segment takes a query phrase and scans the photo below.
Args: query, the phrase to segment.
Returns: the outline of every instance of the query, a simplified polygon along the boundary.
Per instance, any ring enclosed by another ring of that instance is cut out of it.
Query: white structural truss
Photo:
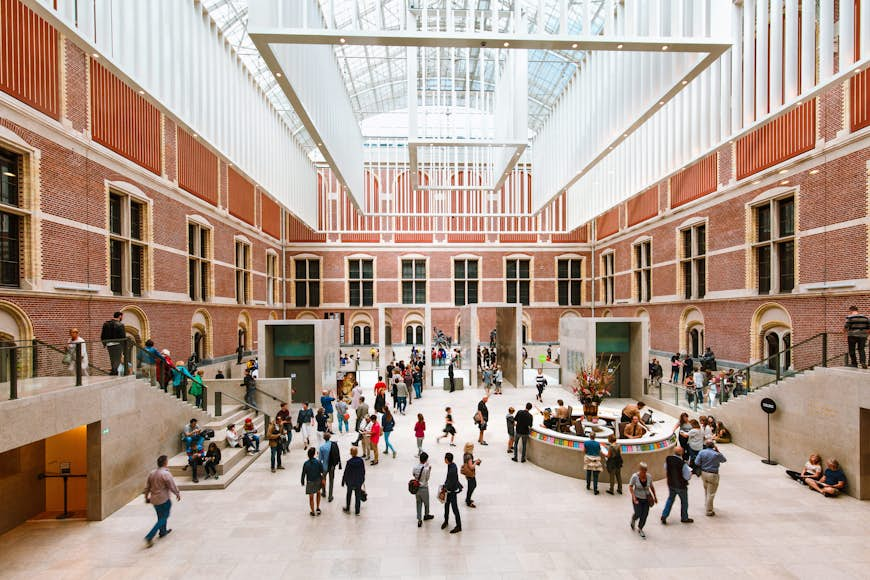
[[[405,90],[407,157],[412,189],[428,190],[499,191],[531,143],[532,172],[534,177],[533,210],[537,211],[597,166],[619,142],[644,125],[656,110],[719,58],[731,45],[727,38],[716,38],[711,29],[715,14],[714,5],[725,6],[726,0],[623,2],[604,1],[506,2],[407,1],[388,23],[386,7],[397,3],[384,0],[375,9],[380,16],[373,21],[363,19],[359,9],[373,3],[306,0],[291,4],[277,0],[263,0],[251,6],[249,34],[315,140],[326,163],[360,209],[367,210],[362,185],[354,177],[363,175],[364,160],[347,153],[364,138],[347,124],[354,113],[352,99],[335,93],[340,67],[327,50],[341,51],[356,47],[394,47],[405,54],[406,81],[392,90]],[[567,86],[560,86],[545,120],[530,133],[529,112],[529,54],[533,52],[572,52],[577,62]],[[428,176],[449,175],[446,182],[418,179],[423,172]],[[349,4],[350,21],[340,28],[337,24]],[[464,113],[465,123],[452,123],[451,113]],[[308,74],[288,69],[290,53],[298,55],[291,63]],[[344,134],[325,131],[319,127],[342,126]],[[667,4],[681,8],[659,11]],[[582,207],[595,208],[599,205],[583,202]],[[317,104],[329,101],[329,110]],[[312,98],[299,99],[306,91]],[[472,113],[479,121],[469,123]]]

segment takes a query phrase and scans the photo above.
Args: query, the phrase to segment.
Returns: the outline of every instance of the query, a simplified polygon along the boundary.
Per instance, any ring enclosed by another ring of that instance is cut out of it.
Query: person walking
[[[342,478],[341,485],[346,487],[346,506],[342,509],[346,513],[350,514],[350,507],[351,497],[353,494],[355,501],[355,515],[360,515],[362,489],[365,481],[365,461],[358,456],[359,451],[357,447],[353,446],[350,450],[351,459],[349,459],[345,465],[344,473]]]
[[[415,399],[419,399],[422,397],[423,381],[423,374],[421,366],[422,361],[412,372],[412,383],[414,391]]]
[[[409,387],[407,379],[410,379],[410,372],[408,376],[399,380],[396,384],[397,399],[397,403],[396,407],[401,415],[404,415],[407,405],[409,393]]]
[[[316,451],[314,447],[309,447],[307,452],[308,460],[302,465],[301,484],[305,486],[305,492],[308,496],[310,511],[310,516],[321,515],[320,503],[324,469],[322,464],[315,456]]]
[[[863,369],[868,369],[865,350],[870,329],[870,318],[864,315],[859,314],[858,307],[853,305],[849,309],[849,313],[846,318],[844,327],[844,331],[847,336],[847,341],[851,366],[857,367],[860,359],[860,364]]]
[[[161,539],[173,531],[167,527],[172,504],[170,495],[175,495],[178,501],[181,501],[180,493],[172,476],[167,467],[168,459],[167,455],[160,455],[157,460],[157,468],[148,475],[144,492],[145,502],[153,505],[157,516],[157,521],[145,537],[146,546],[150,548],[153,544],[154,536],[158,534]]]
[[[334,403],[336,399],[333,392],[323,388],[320,403],[327,417],[326,423],[330,432],[332,428],[333,418],[335,414],[335,410]]]
[[[420,457],[422,453],[422,446],[425,433],[426,426],[423,414],[419,412],[417,416],[417,421],[414,427],[414,431],[417,444],[418,451],[416,457]]]
[[[89,363],[86,344],[83,338],[80,336],[77,328],[71,328],[69,331],[69,339],[66,352],[63,359],[64,364],[66,364],[68,372],[72,375],[76,375],[76,352],[79,348],[81,352],[81,364],[80,368],[82,376],[88,376],[87,370]]]
[[[606,492],[610,495],[614,495],[614,484],[617,484],[617,493],[622,495],[622,483],[621,470],[623,466],[623,459],[620,445],[616,443],[617,439],[616,435],[612,433],[608,438],[607,456],[605,464],[608,472],[609,484],[609,488]]]
[[[633,505],[633,514],[630,522],[630,526],[633,531],[636,529],[641,538],[647,538],[643,530],[647,519],[650,507],[657,502],[656,495],[652,478],[648,473],[648,465],[644,462],[640,462],[638,472],[634,473],[631,478],[628,485]]]
[[[417,521],[418,528],[422,526],[422,521],[428,521],[435,518],[430,513],[429,481],[431,473],[431,466],[428,462],[429,457],[427,453],[421,452],[419,456],[419,464],[412,469],[412,475],[418,484],[417,492],[415,498]]]
[[[457,500],[458,494],[462,491],[462,487],[459,481],[457,465],[454,462],[454,455],[449,452],[445,454],[445,463],[447,466],[447,475],[444,483],[442,487],[445,496],[444,509],[444,521],[441,527],[442,530],[447,528],[449,524],[449,513],[452,508],[456,525],[450,532],[451,534],[461,532],[461,520]]]
[[[249,408],[255,408],[256,379],[253,376],[250,368],[246,367],[242,385],[245,389],[244,399]]]
[[[111,320],[105,321],[102,326],[100,338],[108,352],[111,367],[109,375],[119,375],[119,366],[123,374],[122,357],[125,350],[127,336],[125,327],[122,322],[123,318],[123,313],[119,311],[115,311]]]
[[[385,446],[384,452],[388,456],[391,450],[394,459],[396,456],[396,451],[390,441],[390,437],[395,427],[395,420],[390,410],[386,409],[382,419],[382,428],[384,436]]]
[[[312,422],[314,418],[314,412],[309,407],[308,402],[303,402],[302,406],[297,415],[297,430],[300,431],[301,437],[303,441],[303,449],[307,449],[310,445],[310,439],[312,428]]]
[[[449,392],[452,393],[455,391],[454,365],[452,361],[451,361],[448,367],[448,376],[450,387]]]
[[[543,374],[543,368],[539,368],[538,373],[536,377],[536,386],[538,393],[536,397],[539,402],[543,402],[542,395],[544,390],[548,383],[547,379]]]
[[[449,437],[450,439],[449,443],[451,447],[455,446],[454,440],[455,438],[456,430],[453,423],[451,408],[447,407],[445,410],[446,414],[445,421],[445,426],[442,431],[442,435],[437,438],[438,443],[442,438]]]
[[[379,464],[379,442],[382,431],[382,427],[378,422],[377,415],[375,413],[370,417],[371,423],[368,428],[370,442],[374,457],[370,464],[373,466]]]
[[[719,469],[721,464],[727,461],[724,455],[720,453],[718,449],[713,441],[705,441],[704,448],[695,459],[695,464],[701,469],[701,478],[704,486],[706,515],[711,517],[716,515],[714,508],[714,500],[719,484]]]
[[[506,417],[506,424],[508,436],[507,451],[508,454],[513,453],[513,449],[516,432],[515,428],[516,424],[515,411],[514,407],[509,407]]]
[[[679,497],[681,506],[681,523],[693,523],[693,519],[689,518],[688,513],[688,499],[687,486],[692,474],[691,469],[683,457],[683,451],[680,446],[676,446],[673,450],[673,454],[666,458],[665,465],[669,494],[665,504],[661,517],[661,521],[663,525],[667,525],[667,520],[676,497]]]
[[[363,397],[362,393],[362,389],[358,382],[354,382],[354,386],[351,390],[351,408],[356,410],[360,403]]]
[[[599,495],[598,485],[600,472],[603,470],[601,459],[601,444],[595,440],[596,435],[593,430],[589,435],[589,439],[584,442],[584,466],[586,473],[586,489],[590,491],[590,482],[592,485],[592,489],[595,495]]]
[[[361,396],[355,408],[356,417],[355,426],[355,431],[359,433],[361,425],[365,419],[369,417],[369,406],[365,401],[365,397]],[[353,444],[358,446],[360,439],[359,435],[357,439]]]
[[[521,442],[522,444],[522,451],[521,462],[526,462],[526,451],[533,419],[531,414],[532,404],[528,402],[525,408],[517,412],[516,417],[516,435],[512,461],[518,462],[518,450]]]
[[[460,471],[462,475],[466,477],[467,483],[467,487],[465,503],[467,507],[476,508],[476,506],[472,499],[472,496],[477,486],[476,475],[476,469],[481,463],[481,459],[475,459],[473,453],[474,445],[470,441],[464,445],[463,462]]]
[[[488,396],[485,394],[481,401],[479,401],[477,408],[477,412],[475,416],[475,422],[479,430],[478,444],[485,446],[489,444],[484,439],[484,434],[487,428],[489,416],[489,412],[487,406]]]
[[[333,502],[333,491],[335,472],[336,467],[342,470],[340,455],[340,451],[337,443],[331,440],[331,434],[327,432],[324,436],[324,441],[318,450],[318,458],[323,466],[324,489],[328,491],[327,497],[329,502]],[[327,489],[327,479],[328,481],[328,490]]]
[[[495,365],[494,379],[495,394],[499,395],[503,394],[502,392],[503,376],[503,371],[501,365]]]
[[[266,434],[270,451],[270,468],[272,473],[276,473],[276,469],[280,470],[284,470],[281,460],[283,451],[283,447],[281,443],[281,437],[284,431],[284,426],[281,418],[277,418],[267,427]]]
[[[340,398],[335,404],[335,409],[338,420],[338,427],[339,433],[349,433],[349,424],[348,405],[344,398]]]

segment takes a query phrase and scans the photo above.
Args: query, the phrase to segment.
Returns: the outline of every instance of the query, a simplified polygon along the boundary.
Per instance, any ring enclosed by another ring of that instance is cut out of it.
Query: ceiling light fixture
[[[275,75],[277,78],[281,78],[283,76],[282,73],[278,72],[276,72]]]
[[[96,53],[92,53],[94,54],[92,55],[94,59],[98,59],[100,58],[100,54]]]
[[[755,180],[751,182],[753,183],[751,184],[756,185],[761,183],[761,180]]]
[[[788,170],[787,169],[783,169],[777,172],[780,174],[784,174],[788,172]]]
[[[661,48],[661,50],[665,51],[669,49],[668,45],[663,45]]]
[[[571,46],[572,49],[576,49],[578,47],[578,43],[573,43]]]
[[[145,91],[144,90],[140,90],[139,89],[138,94],[143,95],[144,95]]]
[[[506,41],[506,42],[503,43],[504,48],[505,47],[509,47],[510,43]]]
[[[12,177],[16,177],[16,174],[8,171],[3,171],[2,175],[3,174],[5,176]]]
[[[660,101],[659,104],[661,106],[663,106],[665,103],[665,101]]]
[[[819,173],[821,171],[818,169],[814,169],[810,171],[809,174],[814,175]]]
[[[623,48],[623,44],[618,44],[617,47],[617,49],[621,49]]]
[[[197,139],[200,137],[196,134],[194,134],[191,136],[195,139]]]
[[[347,41],[343,37],[339,39],[339,42],[343,44]]]
[[[781,185],[785,185],[789,184],[789,181],[788,180],[784,180],[780,182]]]
[[[852,73],[855,75],[857,75],[861,73],[862,71],[861,69],[857,69]]]

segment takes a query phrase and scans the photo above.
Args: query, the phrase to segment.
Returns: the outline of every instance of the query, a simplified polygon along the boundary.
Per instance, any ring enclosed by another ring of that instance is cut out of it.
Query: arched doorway
[[[351,315],[350,321],[352,345],[357,346],[367,346],[372,344],[373,335],[372,331],[373,325],[373,321],[370,315],[364,312],[356,312]]]
[[[774,371],[791,369],[793,365],[791,317],[786,309],[777,303],[767,303],[758,308],[752,317],[752,334],[753,338],[750,356],[754,361],[765,360],[767,369]]]
[[[198,309],[194,314],[191,323],[191,354],[197,354],[200,362],[209,359],[213,358],[212,343],[212,323],[210,314],[204,309]],[[186,357],[188,353],[178,353]]]
[[[422,313],[414,311],[407,313],[402,324],[405,330],[405,344],[409,346],[422,346],[424,342],[424,321]]]
[[[705,349],[704,322],[704,318],[701,312],[695,307],[687,307],[680,316],[679,337],[679,347],[680,351],[686,353],[694,359],[699,358],[703,353]]]
[[[9,347],[25,344],[29,345],[34,337],[32,324],[27,314],[16,305],[10,302],[0,301],[0,382],[9,381],[9,362],[11,351]],[[32,349],[25,349],[25,351],[19,352],[17,368],[19,377],[30,377],[33,369],[32,362],[32,356],[22,356],[23,352],[27,352],[32,355]]]

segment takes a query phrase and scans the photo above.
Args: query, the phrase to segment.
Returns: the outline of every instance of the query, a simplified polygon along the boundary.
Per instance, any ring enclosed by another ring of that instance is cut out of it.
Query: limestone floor
[[[434,490],[444,477],[443,454],[449,447],[434,441],[441,428],[445,403],[453,405],[459,431],[458,443],[477,438],[471,416],[482,391],[445,393],[428,389],[405,417],[397,417],[397,459],[383,457],[377,467],[367,467],[369,500],[358,518],[341,512],[341,489],[319,518],[311,518],[299,479],[303,453],[297,438],[286,464],[288,470],[271,474],[267,453],[225,491],[187,492],[173,508],[170,526],[175,532],[146,551],[141,539],[154,520],[153,509],[138,498],[103,522],[30,522],[0,537],[0,578],[252,578],[265,576],[303,578],[569,578],[806,578],[815,577],[866,578],[870,559],[870,504],[849,498],[825,499],[788,480],[781,467],[766,466],[754,455],[732,445],[721,447],[729,461],[723,466],[715,519],[703,516],[703,490],[698,479],[690,484],[690,512],[696,523],[682,526],[673,513],[667,528],[659,523],[662,503],[652,509],[645,542],[629,530],[630,502],[627,496],[591,495],[582,482],[509,461],[503,417],[507,406],[533,400],[533,389],[519,389],[490,399],[491,429],[487,433],[490,446],[475,450],[484,462],[478,471],[477,510],[462,508],[463,532],[453,536],[440,529],[442,507],[434,497]],[[416,412],[424,412],[428,426],[426,448],[434,455],[433,508],[436,519],[417,529],[413,498],[405,489],[414,461],[413,423]],[[547,404],[568,394],[552,387],[544,394]],[[339,438],[345,458],[349,435]],[[664,496],[667,488],[662,480],[656,487]]]

